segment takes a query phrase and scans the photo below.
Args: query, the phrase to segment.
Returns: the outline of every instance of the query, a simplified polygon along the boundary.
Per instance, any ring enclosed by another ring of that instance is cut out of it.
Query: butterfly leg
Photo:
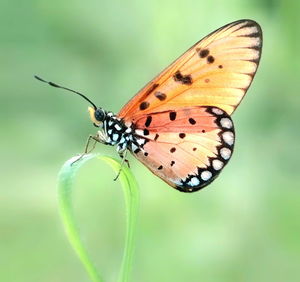
[[[128,160],[126,159],[125,158],[126,165],[127,163],[128,168],[130,168],[130,164]]]
[[[97,142],[99,142],[98,138],[96,137],[98,136],[89,135],[89,136],[86,143],[84,152],[74,161],[73,161],[71,165],[72,165],[76,162],[83,158],[86,154],[88,154],[94,150]],[[89,146],[92,140],[94,141],[94,142],[91,149],[89,151]]]
[[[84,152],[82,155],[87,154],[91,152],[95,149],[96,143],[99,142],[97,136],[95,136],[89,135],[88,139],[87,140]],[[94,142],[91,149],[89,150],[88,150],[90,142],[91,142],[92,139]]]
[[[127,153],[127,149],[126,147],[125,151],[121,152],[119,152],[119,154],[122,159],[119,171],[118,171],[117,175],[114,179],[114,181],[116,181],[120,175],[120,174],[122,170],[122,168],[125,162],[126,162],[129,168],[129,162],[126,158]]]

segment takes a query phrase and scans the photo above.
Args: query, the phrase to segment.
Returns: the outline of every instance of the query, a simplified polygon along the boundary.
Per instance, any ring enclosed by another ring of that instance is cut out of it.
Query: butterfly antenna
[[[86,100],[92,105],[93,105],[94,108],[96,111],[97,107],[91,100],[81,93],[66,87],[61,86],[55,83],[48,81],[47,81],[43,79],[38,76],[34,75],[35,78],[40,81],[48,84],[53,87],[54,87],[66,90],[74,93],[77,94]]]

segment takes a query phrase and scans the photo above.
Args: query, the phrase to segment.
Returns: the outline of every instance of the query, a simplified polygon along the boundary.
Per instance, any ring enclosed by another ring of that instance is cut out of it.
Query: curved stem
[[[97,157],[107,163],[117,172],[119,171],[121,166],[120,161],[108,157],[96,155],[86,155],[79,160],[75,162],[77,156],[67,161],[63,166],[59,174],[58,185],[59,207],[60,212],[67,236],[71,245],[85,268],[91,280],[95,282],[104,282],[104,281],[100,274],[96,269],[80,237],[79,229],[77,225],[73,212],[72,199],[71,199],[75,176],[80,167],[87,161]],[[126,232],[125,245],[121,269],[119,279],[120,282],[128,282],[132,263],[134,246],[134,242],[136,231],[136,226],[138,210],[139,194],[137,184],[131,172],[127,167],[123,166],[119,178],[124,192],[126,211]]]
[[[118,282],[125,282],[129,281],[129,277],[131,269],[133,257],[134,249],[134,245],[136,233],[136,228],[138,211],[139,201],[139,193],[138,186],[130,171],[127,167],[123,165],[122,170],[120,174],[120,181],[124,184],[122,185],[125,199],[126,213],[126,219],[127,223],[125,243],[123,258]],[[110,158],[106,157],[100,157],[100,159],[104,160],[110,164],[117,173],[120,169],[120,162]]]

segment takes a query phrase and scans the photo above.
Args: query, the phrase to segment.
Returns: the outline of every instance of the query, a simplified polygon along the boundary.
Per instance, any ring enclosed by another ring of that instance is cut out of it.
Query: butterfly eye
[[[106,115],[105,114],[104,110],[103,110],[100,108],[99,108],[94,112],[94,116],[97,121],[102,121],[100,122],[104,121]]]

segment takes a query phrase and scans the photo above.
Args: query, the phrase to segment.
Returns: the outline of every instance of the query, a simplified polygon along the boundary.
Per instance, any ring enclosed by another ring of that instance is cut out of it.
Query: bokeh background
[[[299,123],[300,101],[299,74],[300,70],[299,1],[287,0],[218,1],[190,0],[183,1],[165,0],[143,1],[105,0],[91,1],[67,0],[29,1],[0,1],[0,59],[1,63],[0,120],[1,131],[0,162],[0,281],[33,282],[90,281],[66,239],[58,212],[57,195],[57,174],[63,163],[73,155],[82,152],[88,134],[96,132],[87,115],[87,103],[75,95],[46,86],[33,79],[34,74],[83,92],[98,105],[116,112],[147,82],[194,43],[213,30],[232,21],[244,18],[254,19],[261,24],[264,34],[263,56],[254,82],[242,104],[233,116],[236,125],[237,141],[233,158],[222,174],[212,185],[198,193],[184,194],[171,189],[131,157],[131,167],[140,185],[141,197],[138,237],[131,281],[146,282],[250,281],[263,282],[300,281],[300,175],[299,171],[300,129]],[[113,182],[113,172],[103,163],[94,160],[83,168],[78,176],[74,193],[75,210],[83,237],[96,264],[102,271],[107,281],[116,281],[121,260],[125,223],[123,196],[118,183]],[[96,151],[112,156],[117,156],[115,148],[98,145]]]

